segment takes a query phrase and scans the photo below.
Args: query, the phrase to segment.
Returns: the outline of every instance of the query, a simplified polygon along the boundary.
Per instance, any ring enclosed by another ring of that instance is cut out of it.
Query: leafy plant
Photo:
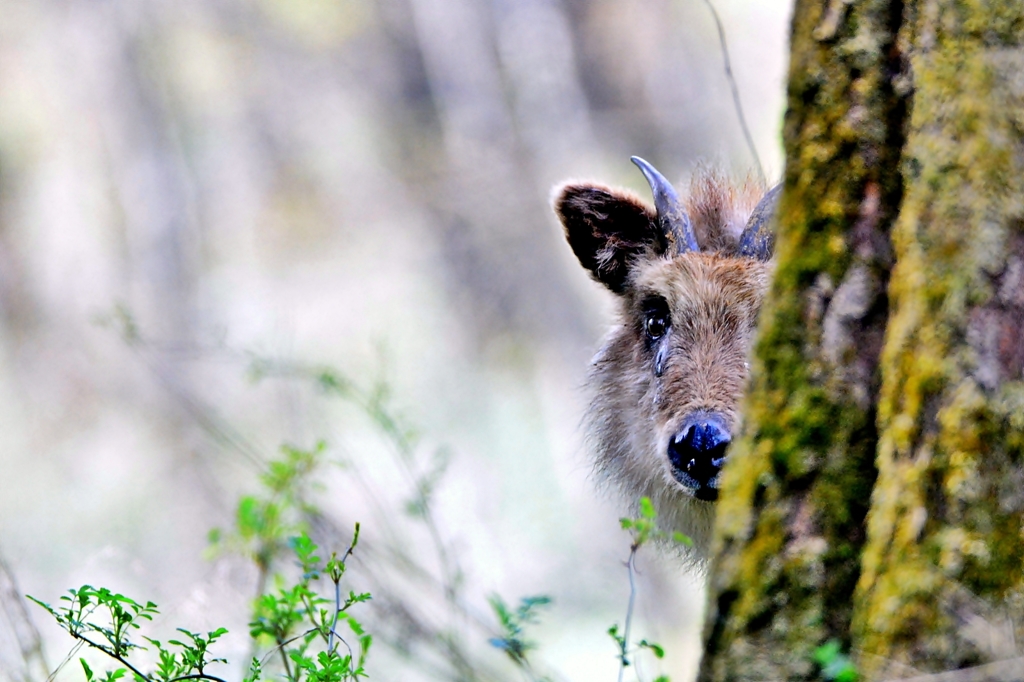
[[[158,614],[157,605],[152,602],[140,603],[130,598],[106,589],[84,585],[59,599],[65,604],[56,608],[31,596],[27,597],[49,612],[61,627],[82,644],[102,652],[124,666],[107,672],[105,677],[98,679],[84,659],[79,659],[87,681],[100,680],[111,682],[131,671],[137,680],[149,682],[172,682],[185,679],[222,679],[206,673],[205,668],[212,663],[225,663],[224,658],[210,658],[208,647],[228,631],[222,627],[203,635],[178,628],[186,637],[180,640],[169,640],[167,648],[159,640],[143,637],[157,653],[158,663],[155,670],[148,674],[143,673],[129,658],[134,651],[148,648],[130,639],[134,630],[139,630],[143,621],[151,621],[154,615]]]
[[[341,589],[347,561],[358,543],[359,525],[347,550],[324,561],[308,534],[313,527],[334,537],[337,533],[314,500],[320,466],[330,461],[323,441],[308,449],[285,445],[277,458],[263,464],[261,456],[249,459],[260,466],[261,491],[240,498],[232,528],[209,533],[213,549],[241,554],[257,565],[259,576],[251,621],[252,651],[245,682],[256,682],[269,676],[293,682],[342,682],[366,676],[366,656],[374,640],[353,613],[355,605],[370,599],[370,594]],[[513,607],[494,595],[489,601],[498,621],[498,632],[467,608],[459,594],[463,581],[457,558],[444,541],[433,505],[436,487],[443,477],[450,456],[445,448],[425,448],[421,436],[393,409],[388,384],[383,379],[364,388],[334,370],[293,366],[255,359],[251,367],[254,376],[280,375],[314,380],[321,389],[355,406],[382,434],[410,491],[403,504],[406,514],[424,527],[440,562],[440,574],[435,580],[399,543],[374,556],[411,572],[417,581],[442,595],[448,610],[447,623],[440,625],[403,608],[400,612],[424,639],[448,661],[450,673],[438,665],[435,674],[477,679],[489,664],[463,647],[460,628],[465,622],[488,633],[489,641],[533,682],[549,680],[534,671],[529,655],[538,646],[524,634],[550,600],[547,596],[526,597]],[[88,682],[113,682],[129,674],[137,682],[178,682],[184,679],[223,680],[209,673],[209,667],[227,662],[210,651],[227,630],[222,628],[203,634],[178,627],[175,639],[159,640],[138,633],[142,621],[151,620],[158,610],[153,602],[140,603],[102,588],[85,586],[60,599],[66,603],[57,609],[37,600],[81,645],[99,650],[118,662],[111,670],[96,674],[84,659],[80,661]],[[686,538],[659,530],[651,501],[642,499],[639,517],[620,520],[633,537],[628,564],[631,592],[624,629],[615,624],[609,631],[617,646],[621,678],[640,650],[662,659],[662,646],[643,639],[631,643],[630,633],[635,593],[635,558],[638,548],[653,540],[689,543]],[[145,650],[150,672],[145,671],[136,650]],[[432,615],[437,613],[426,599],[418,606]],[[298,570],[289,570],[281,563],[290,556]],[[358,462],[345,461],[337,463],[357,471]],[[487,670],[486,678],[499,679],[502,673]]]
[[[287,679],[296,682],[306,679],[312,682],[331,682],[365,677],[365,660],[372,642],[372,636],[366,633],[360,622],[348,612],[351,606],[370,600],[371,594],[350,592],[342,599],[341,581],[346,569],[346,562],[358,543],[359,527],[357,523],[351,545],[340,559],[334,553],[326,563],[316,554],[318,547],[305,534],[292,538],[291,545],[302,569],[301,580],[289,587],[279,585],[275,593],[264,594],[257,600],[254,619],[250,624],[250,634],[256,641],[269,640],[280,657]],[[312,583],[324,575],[332,584],[333,599],[325,598],[314,589]],[[338,632],[337,627],[342,620],[358,641],[357,653]],[[312,646],[318,641],[323,648],[318,651]],[[346,647],[343,654],[339,645]]]
[[[535,648],[537,644],[524,638],[525,625],[537,622],[537,608],[551,604],[551,598],[543,595],[522,598],[518,607],[511,609],[498,594],[494,594],[488,600],[499,622],[501,636],[489,639],[491,645],[505,652],[510,659],[533,679],[536,679],[527,657],[527,652]]]
[[[260,478],[263,494],[243,496],[237,504],[234,529],[226,533],[220,529],[213,529],[208,536],[212,546],[216,551],[233,551],[253,561],[258,569],[257,594],[263,593],[275,559],[287,554],[291,539],[308,531],[305,518],[317,510],[308,500],[308,488],[314,487],[310,481],[323,460],[327,445],[321,440],[311,449],[305,450],[289,445],[281,446],[281,457],[268,462]]]
[[[687,536],[678,532],[668,533],[660,529],[657,524],[657,513],[650,499],[645,496],[640,499],[639,506],[640,515],[635,518],[620,518],[620,524],[622,529],[630,531],[632,536],[631,554],[635,554],[640,547],[651,541],[665,541],[687,546],[692,546],[692,540]]]
[[[286,679],[290,682],[344,682],[366,676],[365,661],[373,639],[348,609],[370,599],[370,594],[350,592],[343,598],[341,584],[347,561],[358,543],[359,527],[357,523],[352,542],[340,559],[334,553],[325,563],[317,554],[318,548],[304,533],[291,539],[291,546],[302,570],[301,578],[293,585],[285,585],[279,575],[276,593],[260,595],[249,631],[254,639],[270,641],[274,646],[263,659],[276,653],[280,655]],[[207,672],[207,665],[228,662],[211,654],[210,647],[228,631],[224,627],[202,634],[178,627],[181,638],[167,640],[166,646],[159,640],[143,635],[146,646],[133,639],[142,621],[151,621],[158,611],[154,602],[141,603],[106,589],[85,585],[60,598],[64,604],[54,607],[33,597],[28,597],[47,611],[63,629],[82,644],[105,654],[120,664],[99,678],[84,659],[79,659],[87,682],[114,682],[131,672],[136,682],[179,682],[186,679],[224,680]],[[128,660],[135,651],[148,649],[156,652],[156,665],[150,673],[144,672],[140,663]],[[245,681],[254,682],[262,679],[265,661],[254,657]],[[333,586],[331,598],[322,596],[312,585],[324,575]],[[337,631],[341,621],[354,636],[355,648]]]
[[[434,496],[450,462],[450,451],[444,446],[431,447],[412,423],[395,407],[391,386],[383,373],[373,381],[364,384],[331,367],[309,366],[255,356],[250,364],[250,374],[255,378],[276,377],[311,381],[324,393],[351,406],[372,424],[389,451],[404,498],[401,502],[405,517],[422,526],[437,561],[437,568],[430,566],[425,556],[408,553],[409,544],[399,540],[406,531],[395,521],[400,515],[384,513],[377,517],[383,539],[391,537],[373,548],[389,555],[388,569],[393,569],[423,594],[423,599],[403,606],[399,613],[407,622],[399,625],[400,638],[412,632],[422,645],[437,651],[450,669],[446,674],[460,678],[475,678],[487,666],[465,642],[473,640],[464,631],[467,626],[485,630],[486,624],[468,607],[462,593],[464,579],[457,553],[452,551],[435,509]],[[347,460],[342,463],[356,485],[361,486],[370,498],[381,498],[360,472],[360,462]],[[325,518],[315,510],[302,511],[303,519],[315,517],[321,522]],[[437,618],[439,611],[432,602],[439,597],[443,600],[443,618]],[[390,598],[389,586],[377,583],[384,599]],[[402,653],[408,644],[400,639],[396,648]]]
[[[690,538],[678,532],[668,533],[660,529],[657,524],[657,513],[649,497],[641,497],[639,505],[640,516],[633,518],[620,518],[621,528],[630,532],[632,539],[627,565],[629,577],[630,593],[624,626],[620,633],[618,624],[613,624],[607,632],[616,644],[620,666],[618,680],[622,682],[625,674],[625,669],[633,664],[632,655],[637,650],[649,650],[658,660],[664,657],[664,648],[658,644],[642,639],[635,643],[635,649],[631,649],[630,641],[633,611],[635,606],[636,591],[635,576],[636,570],[635,563],[638,550],[650,541],[668,541],[689,546],[693,544]],[[661,675],[653,682],[669,682],[667,677]]]

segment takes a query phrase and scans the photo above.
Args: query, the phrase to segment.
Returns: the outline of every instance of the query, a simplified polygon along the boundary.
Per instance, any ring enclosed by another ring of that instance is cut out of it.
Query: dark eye
[[[668,325],[666,320],[663,316],[656,314],[649,314],[645,319],[645,331],[648,337],[655,341],[664,335]]]
[[[664,299],[659,298],[646,301],[643,307],[644,311],[643,324],[644,331],[646,335],[651,341],[655,341],[664,336],[670,325],[670,320],[668,307]]]

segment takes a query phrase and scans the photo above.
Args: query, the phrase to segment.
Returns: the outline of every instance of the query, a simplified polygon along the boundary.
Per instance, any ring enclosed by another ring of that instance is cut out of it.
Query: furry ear
[[[632,192],[613,189],[599,184],[574,182],[555,189],[553,206],[564,227],[567,240],[582,266],[588,270],[594,278],[616,293],[622,293],[625,288],[631,261],[645,253],[656,255],[664,253],[668,246],[667,239],[658,226],[656,212]]]

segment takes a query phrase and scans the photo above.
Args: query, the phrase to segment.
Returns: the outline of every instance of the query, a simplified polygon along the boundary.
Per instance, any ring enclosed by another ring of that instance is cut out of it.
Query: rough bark
[[[1024,20],[1020,4],[880,0],[798,2],[795,6],[785,139],[787,166],[778,222],[777,272],[762,314],[743,431],[726,474],[718,522],[702,680],[799,680],[821,676],[813,654],[823,643],[837,639],[869,680],[947,670],[1013,656],[1022,607],[1024,474],[1021,458],[1024,436],[1024,171]]]
[[[925,673],[946,670],[1013,656],[1024,602],[1024,468],[1021,455],[1024,444],[1024,206],[1024,7],[1019,3],[926,2],[909,6],[900,42],[910,46],[915,97],[902,166],[907,191],[892,235],[896,259],[890,285],[890,315],[882,359],[883,384],[879,401],[878,481],[875,487],[855,604],[854,643],[862,652],[861,667],[870,677],[902,675],[909,667]]]
[[[852,595],[858,576],[856,560],[864,540],[863,521],[874,478],[874,404],[877,391],[877,367],[887,308],[885,290],[889,261],[887,231],[902,191],[896,169],[902,125],[902,101],[893,88],[894,2],[876,0],[831,6],[801,0],[795,8],[785,139],[787,158],[785,188],[778,215],[777,272],[762,315],[745,414],[744,437],[736,444],[718,511],[718,549],[712,576],[708,639],[701,679],[810,679],[815,675],[812,652],[830,638],[848,639]]]

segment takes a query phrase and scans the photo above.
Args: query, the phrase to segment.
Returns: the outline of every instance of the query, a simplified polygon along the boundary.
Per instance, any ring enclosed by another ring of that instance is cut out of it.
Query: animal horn
[[[758,203],[752,213],[745,228],[740,237],[738,254],[765,262],[771,258],[774,245],[774,236],[770,225],[782,187],[780,183],[767,192]]]
[[[692,224],[679,199],[677,192],[661,173],[645,160],[634,155],[631,160],[642,171],[652,190],[659,226],[671,246],[675,246],[676,252],[680,254],[700,250]]]

